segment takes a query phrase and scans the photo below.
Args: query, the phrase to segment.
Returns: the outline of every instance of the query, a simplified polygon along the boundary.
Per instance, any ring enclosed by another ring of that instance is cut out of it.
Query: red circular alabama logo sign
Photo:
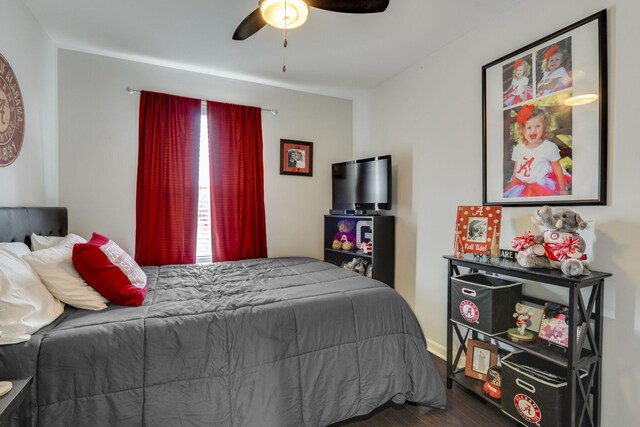
[[[9,165],[15,161],[22,147],[24,132],[24,107],[20,89],[14,73],[11,67],[5,58],[0,53],[0,167]]]
[[[538,406],[533,399],[526,395],[522,394],[517,394],[514,398],[514,404],[517,411],[522,418],[531,423],[539,424],[541,418],[541,412]]]
[[[473,323],[477,323],[479,318],[479,311],[476,305],[471,301],[467,300],[463,300],[460,304],[459,308],[462,316],[467,322]]]

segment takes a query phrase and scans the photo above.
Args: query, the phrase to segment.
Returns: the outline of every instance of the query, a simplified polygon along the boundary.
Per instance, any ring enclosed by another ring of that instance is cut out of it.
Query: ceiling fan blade
[[[377,13],[385,11],[389,4],[389,0],[310,0],[306,2],[310,6],[321,9],[336,12],[358,14]]]
[[[237,28],[233,35],[233,40],[243,40],[251,36],[261,29],[267,24],[262,15],[259,8],[255,10],[244,19]]]

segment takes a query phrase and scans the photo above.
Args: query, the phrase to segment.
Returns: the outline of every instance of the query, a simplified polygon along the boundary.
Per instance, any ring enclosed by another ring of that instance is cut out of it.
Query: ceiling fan
[[[247,16],[240,24],[233,35],[233,40],[243,40],[253,35],[267,24],[280,28],[289,29],[298,27],[306,21],[310,7],[342,13],[361,14],[377,13],[385,11],[389,4],[389,0],[259,0],[257,9]]]

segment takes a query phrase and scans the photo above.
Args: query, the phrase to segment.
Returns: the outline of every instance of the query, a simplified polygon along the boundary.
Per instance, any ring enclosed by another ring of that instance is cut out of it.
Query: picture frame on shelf
[[[482,67],[483,103],[483,204],[504,206],[573,205],[606,205],[607,126],[607,50],[606,9],[506,55]],[[532,123],[539,124],[540,131],[527,133],[526,128],[533,129]]]
[[[463,257],[465,253],[469,253],[479,255],[486,255],[490,257],[497,257],[498,253],[502,208],[499,206],[458,206],[457,211],[456,224],[454,242],[454,256],[459,257]]]
[[[311,177],[313,174],[313,142],[300,141],[285,139],[280,139],[280,175],[294,175]]]
[[[465,372],[466,376],[479,380],[486,381],[489,368],[497,364],[498,356],[498,348],[496,345],[477,340],[469,339],[467,342],[467,346]]]
[[[570,321],[569,314],[569,308],[560,304],[548,302],[545,305],[541,321],[540,329],[538,335],[539,338],[566,349],[569,343],[569,325]],[[578,318],[578,324],[576,336],[578,342],[581,330],[584,326],[582,318]]]

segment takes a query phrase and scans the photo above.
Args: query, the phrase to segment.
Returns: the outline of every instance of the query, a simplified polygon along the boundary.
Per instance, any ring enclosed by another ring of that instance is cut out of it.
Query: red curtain
[[[260,108],[227,104],[209,101],[207,107],[209,132],[212,239],[213,257],[215,261],[225,261],[266,257],[267,253],[264,199],[263,160],[263,146]]]
[[[160,265],[194,263],[196,250],[198,189],[198,170],[201,104],[201,100],[143,91],[140,98],[138,167],[136,205],[136,246],[135,259],[141,265]]]

